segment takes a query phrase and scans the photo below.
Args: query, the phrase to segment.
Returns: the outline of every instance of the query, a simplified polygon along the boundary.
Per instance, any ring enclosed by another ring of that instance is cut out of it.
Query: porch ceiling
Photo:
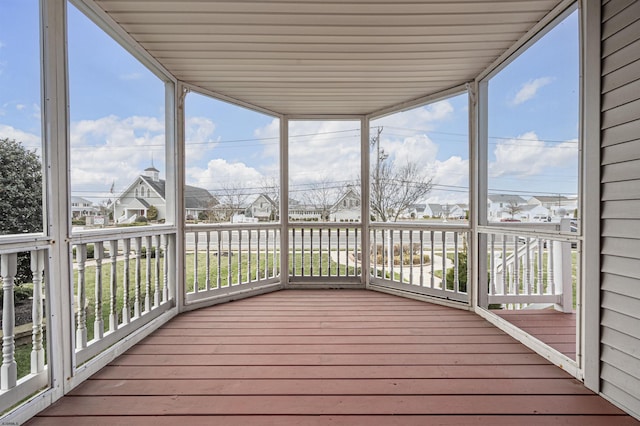
[[[290,0],[182,1],[158,0],[95,0],[97,4],[179,80],[269,110],[285,114],[366,114],[457,86],[473,79],[511,46],[558,4],[561,0],[503,0],[499,1],[467,0],[350,0],[294,1]]]

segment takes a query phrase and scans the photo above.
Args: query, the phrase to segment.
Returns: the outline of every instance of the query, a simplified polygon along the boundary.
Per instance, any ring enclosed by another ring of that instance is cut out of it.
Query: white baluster
[[[129,291],[130,283],[130,268],[129,264],[130,258],[130,239],[126,238],[123,241],[124,263],[123,288],[123,297],[122,320],[122,324],[128,324],[130,321]]]
[[[162,299],[162,303],[168,302],[168,287],[169,281],[168,283],[169,271],[169,254],[168,250],[170,246],[169,241],[169,235],[165,234],[162,238],[162,246],[164,254],[163,271],[163,280]]]
[[[134,240],[135,260],[135,270],[134,274],[135,278],[134,299],[134,317],[136,318],[140,317],[141,313],[141,262],[142,238],[137,236]]]
[[[17,364],[15,360],[15,342],[14,338],[15,328],[14,291],[14,287],[15,277],[17,273],[17,253],[11,253],[0,256],[0,277],[2,278],[3,294],[3,323],[2,327],[3,331],[2,347],[3,359],[0,369],[0,390],[7,390],[16,386],[17,378]]]
[[[145,244],[146,246],[146,274],[145,287],[144,308],[144,312],[149,312],[151,309],[151,258],[153,254],[152,237],[147,235]]]
[[[109,307],[109,330],[112,332],[118,329],[117,304],[117,266],[118,244],[118,240],[109,241],[109,248],[111,265],[110,274],[110,284]]]
[[[237,256],[237,284],[241,284],[242,282],[242,269],[241,265],[242,247],[242,230],[238,230],[237,233],[238,237]]]
[[[76,349],[86,348],[87,344],[86,311],[86,292],[85,267],[87,251],[86,244],[78,244],[76,247],[76,259],[78,276],[77,285],[77,316],[76,339]]]
[[[160,269],[161,247],[161,236],[156,234],[155,239],[155,269],[154,292],[154,307],[159,307],[161,300],[160,281],[161,267]]]
[[[227,261],[227,284],[230,288],[232,284],[232,231],[228,229],[227,236],[227,254],[228,252]]]
[[[454,240],[454,266],[453,264],[454,272],[454,276],[453,289],[455,293],[459,293],[460,289],[459,280],[459,250],[458,239],[459,235],[457,231],[453,232]],[[443,276],[445,273],[443,271]]]
[[[217,238],[217,287],[218,289],[222,287],[222,277],[221,273],[222,259],[221,260],[222,254],[222,241],[221,239],[222,235],[220,230],[216,230]]]
[[[31,251],[31,269],[33,280],[32,331],[31,373],[35,374],[44,370],[45,358],[45,353],[43,343],[43,305],[42,290],[44,270],[44,251]]]
[[[103,338],[104,331],[103,314],[103,293],[102,270],[102,261],[104,256],[103,243],[97,241],[94,245],[94,258],[96,263],[95,278],[95,307],[94,311],[95,315],[94,322],[94,339],[98,340]]]
[[[198,242],[199,234],[196,230],[196,232],[194,232],[194,255],[193,266],[194,270],[193,287],[193,291],[194,293],[198,293],[199,289],[198,268]]]
[[[210,258],[211,255],[210,250],[210,231],[205,232],[206,240],[206,255],[205,259],[206,265],[206,274],[205,283],[206,289],[207,291],[211,289],[211,281]]]

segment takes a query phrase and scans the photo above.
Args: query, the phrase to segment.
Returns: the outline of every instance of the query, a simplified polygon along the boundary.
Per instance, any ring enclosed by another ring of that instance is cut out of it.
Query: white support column
[[[280,257],[281,283],[285,288],[289,283],[289,222],[288,216],[289,200],[289,152],[288,148],[289,144],[289,120],[287,116],[281,116],[280,119],[280,217],[281,228],[280,233]]]
[[[71,232],[70,189],[69,175],[70,149],[68,104],[69,106],[68,90],[66,16],[67,0],[48,0],[40,2],[41,12],[42,78],[43,154],[45,197],[45,232],[52,240],[47,271],[48,294],[47,319],[48,342],[55,342],[55,351],[47,351],[47,362],[50,373],[54,399],[62,396],[69,382],[66,378],[72,377],[74,373],[75,354],[73,348],[73,312],[71,288],[72,276],[72,264],[70,244],[68,238]]]
[[[185,174],[185,104],[188,91],[180,82],[176,85],[166,82],[166,123],[173,123],[167,126],[167,183],[171,182],[171,186],[166,192],[172,196],[167,198],[167,205],[172,207],[172,222],[176,225],[177,233],[174,242],[168,234],[166,257],[168,261],[166,273],[169,289],[169,297],[174,299],[179,311],[184,310],[185,298],[185,282],[186,278],[185,257],[185,211],[184,196]]]
[[[488,84],[486,80],[473,82],[469,96],[470,110],[471,161],[471,213],[470,217],[473,237],[473,242],[472,246],[475,253],[471,258],[472,283],[473,291],[470,297],[473,306],[488,308],[487,236],[478,234],[479,227],[487,225],[488,167]]]
[[[585,385],[596,393],[600,391],[600,238],[600,110],[601,96],[600,92],[601,72],[601,1],[583,1],[580,5],[581,24],[580,28],[582,56],[581,65],[581,155],[581,213],[582,218],[581,231],[584,238],[582,257],[590,262],[581,262],[581,278],[582,286],[578,303],[582,303],[579,316],[578,335],[582,354],[578,354],[578,365],[583,368]]]
[[[370,255],[371,254],[369,224],[370,226],[370,170],[370,121],[368,116],[361,118],[361,186],[360,190],[361,194],[361,237],[362,241],[361,248],[361,282],[364,286],[368,286],[370,281]]]

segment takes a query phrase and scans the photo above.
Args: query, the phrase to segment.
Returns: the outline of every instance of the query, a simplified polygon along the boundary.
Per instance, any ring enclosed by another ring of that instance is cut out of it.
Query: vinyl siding
[[[640,1],[612,0],[602,4],[602,73],[601,150],[601,232],[602,236],[601,249],[601,392],[636,416],[640,416]]]

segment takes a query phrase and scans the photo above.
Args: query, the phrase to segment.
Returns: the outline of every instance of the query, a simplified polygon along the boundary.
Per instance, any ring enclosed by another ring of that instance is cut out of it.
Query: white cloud
[[[550,77],[541,77],[524,83],[513,99],[512,98],[511,104],[515,106],[523,103],[535,97],[539,89],[549,84],[554,80]]]
[[[212,190],[220,189],[224,185],[238,185],[243,188],[255,188],[260,186],[263,180],[262,174],[253,168],[241,162],[228,162],[224,159],[212,159],[207,164],[207,168],[191,167],[186,170],[187,183],[193,185]]]
[[[489,176],[494,177],[509,176],[522,177],[540,174],[547,168],[555,167],[560,168],[573,167],[578,157],[578,146],[575,140],[558,143],[547,143],[539,139],[535,132],[528,132],[513,139],[502,141],[494,148],[495,161],[489,164]]]
[[[16,104],[16,108],[19,112],[20,111],[26,108],[27,107],[23,104]]]
[[[29,149],[36,149],[40,150],[41,146],[41,139],[38,135],[20,130],[15,128],[11,126],[0,124],[0,138],[5,138],[12,139],[17,141],[22,142],[23,146]]]
[[[71,177],[72,191],[99,191],[109,187],[114,180],[116,192],[122,191],[150,164],[153,156],[155,166],[163,171],[164,166],[164,152],[165,134],[164,124],[158,118],[137,116],[121,118],[112,115],[94,120],[84,120],[71,123]]]
[[[372,126],[383,126],[405,128],[409,127],[414,129],[431,130],[435,122],[450,119],[454,111],[453,105],[447,100],[443,100],[425,106],[394,114],[381,118],[372,122]]]

